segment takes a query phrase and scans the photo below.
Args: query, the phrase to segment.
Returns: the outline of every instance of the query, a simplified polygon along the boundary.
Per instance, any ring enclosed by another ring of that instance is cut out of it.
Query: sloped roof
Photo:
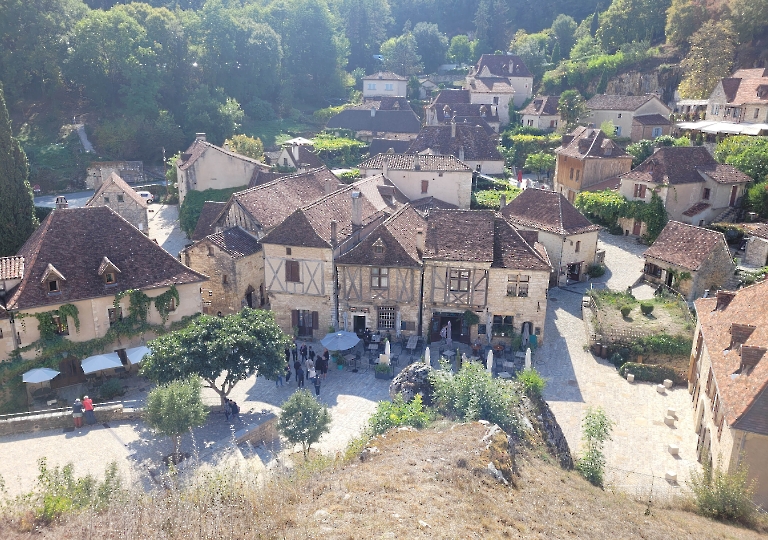
[[[21,279],[24,274],[24,264],[25,260],[24,257],[14,256],[8,257],[0,257],[0,280],[10,280]]]
[[[118,175],[113,171],[96,191],[92,197],[86,202],[85,206],[100,206],[104,204],[103,199],[104,194],[113,187],[121,192],[138,205],[143,208],[147,208],[147,202],[131,187]]]
[[[660,114],[656,113],[654,114],[642,115],[638,115],[633,117],[633,123],[637,122],[638,123],[644,125],[661,126],[668,125],[672,125],[668,118]]]
[[[763,354],[753,369],[742,370],[742,356],[739,346],[731,347],[732,325],[749,325],[755,328],[741,346],[768,349],[768,310],[764,309],[768,302],[768,280],[737,290],[728,304],[717,309],[717,298],[703,298],[694,302],[703,337],[710,359],[726,421],[732,427],[768,436],[768,354]]]
[[[485,131],[488,136],[494,138],[497,136],[497,132],[490,126],[486,120],[486,117],[474,116],[461,116],[455,115],[450,119],[442,119],[438,116],[439,124],[448,125],[452,122],[458,124],[475,126],[480,127]],[[494,122],[493,118],[490,119]]]
[[[513,94],[515,91],[508,78],[504,77],[474,77],[469,82],[470,90],[474,92],[489,93],[499,94],[500,93]]]
[[[756,78],[760,78],[768,76],[768,68],[746,68],[744,69],[739,69],[731,76],[734,78],[742,78],[747,79]]]
[[[406,152],[412,142],[411,139],[406,140],[373,138],[368,149],[370,155],[374,155],[382,153],[387,153],[391,148],[394,153],[402,153]]]
[[[462,148],[465,161],[497,160],[502,161],[503,157],[499,152],[495,143],[481,127],[462,124],[455,124],[455,137],[451,137],[452,125],[425,126],[410,146],[408,153],[420,153],[430,150],[435,154],[459,156]]]
[[[632,111],[636,110],[643,105],[654,98],[658,99],[655,95],[649,94],[638,96],[611,95],[605,94],[598,94],[590,98],[586,103],[586,107],[591,110],[609,110]]]
[[[458,206],[455,205],[436,198],[432,196],[430,196],[410,201],[410,206],[417,210],[423,215],[428,215],[431,210],[436,209],[458,209]]]
[[[395,80],[406,81],[406,78],[393,72],[387,71],[382,71],[363,77],[363,80]]]
[[[302,166],[306,168],[311,168],[313,169],[325,166],[321,159],[306,145],[298,145],[289,147],[286,149],[290,156],[290,158],[297,167]],[[298,159],[296,159],[293,152],[296,147],[298,150]]]
[[[79,300],[113,295],[118,292],[133,289],[147,290],[178,284],[201,282],[209,278],[188,268],[107,206],[57,209],[50,213],[17,254],[25,258],[25,276],[19,285],[11,291],[7,304],[9,310],[25,309],[72,302]],[[50,294],[40,281],[51,265],[66,278],[60,293]],[[105,256],[122,271],[116,284],[107,286],[98,272]]]
[[[692,271],[698,271],[709,255],[716,249],[728,250],[724,235],[719,232],[675,221],[669,221],[654,243],[642,254],[646,258],[650,257]]]
[[[727,184],[748,182],[752,179],[729,165],[718,164],[706,148],[697,146],[690,147],[663,147],[656,149],[652,155],[631,171],[623,174],[620,178],[651,183],[675,185],[704,182],[703,173],[717,182]]]
[[[378,154],[359,164],[358,168],[369,170],[383,170],[385,161],[389,170],[406,170],[411,171],[415,170],[434,171],[462,171],[471,172],[472,169],[452,155],[443,155],[401,154],[394,154],[385,153]]]
[[[530,188],[525,190],[506,205],[501,211],[502,215],[516,225],[526,226],[560,235],[569,235],[600,230],[599,226],[593,224],[576,209],[562,194],[547,190]]]
[[[196,241],[200,240],[209,235],[215,232],[215,222],[222,211],[227,204],[226,202],[220,202],[206,201],[203,205],[194,231],[191,237],[191,240]]]
[[[554,151],[558,154],[579,159],[592,158],[602,159],[631,158],[623,149],[611,140],[599,129],[580,126],[563,138],[563,144]]]
[[[551,266],[546,255],[546,251],[540,243],[531,244],[511,223],[497,214],[494,219],[494,257],[492,268],[501,268],[551,271]]]
[[[437,110],[438,118],[441,122],[450,121],[451,117],[475,117],[482,118],[488,122],[498,122],[499,120],[497,107],[491,105],[472,103],[433,103],[427,107],[432,108]],[[449,117],[445,119],[445,113],[447,107],[449,111]]]
[[[707,203],[702,202],[698,202],[683,212],[683,216],[691,217],[695,216],[711,207],[711,205]]]
[[[380,133],[418,133],[421,127],[421,122],[417,115],[411,110],[394,110],[376,111],[375,115],[371,115],[371,108],[366,109],[349,109],[342,111],[330,119],[325,127],[329,129],[337,128],[355,131],[366,131]]]
[[[721,79],[722,86],[725,94],[727,103],[736,106],[747,104],[759,104],[768,103],[768,77],[761,76],[757,78],[746,72],[761,71],[761,70],[739,70],[733,77]],[[746,74],[746,77],[737,76],[737,74]]]
[[[697,171],[706,175],[718,183],[727,184],[745,183],[752,181],[752,178],[730,165],[722,164],[718,164],[712,165],[710,164],[696,167]]]
[[[482,74],[484,68],[487,68],[490,73],[495,76],[508,77],[533,77],[522,58],[520,56],[503,54],[499,55],[495,54],[483,54],[477,62],[470,75]],[[512,64],[512,70],[509,69],[510,63]]]
[[[249,182],[248,186],[249,188],[254,187],[268,183],[278,179],[289,174],[290,173],[283,173],[268,171],[264,171],[259,169],[255,169]],[[275,160],[279,157],[280,152],[276,152]]]
[[[460,104],[470,104],[470,95],[468,90],[460,89],[443,89],[438,94],[433,101],[431,105],[442,104],[440,105],[447,104],[453,105]]]
[[[234,227],[220,232],[209,235],[204,238],[202,242],[209,242],[215,245],[230,255],[234,258],[241,258],[261,251],[261,244],[251,235],[239,227]]]
[[[197,138],[181,156],[177,164],[181,170],[185,170],[192,166],[207,150],[212,150],[240,160],[260,166],[266,169],[267,167],[264,163],[249,157],[230,151],[206,141]]]
[[[539,116],[545,115],[550,116],[559,116],[558,106],[559,100],[559,96],[537,96],[524,108],[518,113],[522,115]]]
[[[763,224],[751,231],[750,235],[755,236],[759,238],[768,239],[768,224]]]
[[[366,110],[370,113],[371,108],[374,108],[378,111],[387,111],[396,110],[411,111],[413,110],[407,98],[403,97],[379,96],[373,98],[365,98],[362,103],[348,107],[344,110]]]

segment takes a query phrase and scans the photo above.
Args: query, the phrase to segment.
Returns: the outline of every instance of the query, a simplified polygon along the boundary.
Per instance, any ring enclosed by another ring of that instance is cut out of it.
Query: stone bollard
[[[670,416],[666,416],[664,420],[665,424],[669,426],[670,427],[675,427],[675,418]]]
[[[674,471],[666,471],[665,476],[666,480],[670,482],[677,482],[677,473]]]
[[[629,383],[633,383],[635,378],[634,374],[630,373],[627,373],[626,375],[626,379]]]
[[[671,389],[673,385],[673,381],[668,379],[665,379],[663,382],[663,386],[668,389]]]
[[[667,416],[670,416],[676,419],[678,419],[676,412],[676,409],[669,408],[668,410],[667,408]]]
[[[666,389],[663,384],[658,384],[656,387],[656,391],[660,394],[665,394],[665,391]]]
[[[675,456],[679,455],[679,446],[672,443],[668,445],[668,450],[671,455]]]

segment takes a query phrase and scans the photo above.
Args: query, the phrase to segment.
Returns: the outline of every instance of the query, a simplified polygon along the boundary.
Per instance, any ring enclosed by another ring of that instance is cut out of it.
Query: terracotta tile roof
[[[417,210],[424,215],[428,215],[431,210],[436,209],[458,209],[458,206],[441,200],[431,196],[427,197],[424,197],[410,202],[410,206]]]
[[[220,232],[209,235],[202,240],[214,244],[234,258],[241,258],[261,251],[261,244],[251,235],[239,227],[234,227]]]
[[[25,257],[26,269],[24,279],[11,293],[6,305],[9,310],[26,309],[113,295],[117,292],[132,289],[148,290],[178,284],[204,282],[207,277],[188,268],[108,207],[55,209],[26,242],[17,255]],[[51,265],[66,279],[58,294],[49,294],[41,280]],[[106,256],[121,272],[115,285],[106,286],[98,270]]]
[[[587,109],[594,110],[611,110],[632,111],[636,110],[643,105],[657,96],[649,94],[638,96],[632,96],[597,94],[586,102]]]
[[[430,258],[446,260],[484,262],[492,263],[494,259],[494,227],[495,213],[490,210],[431,210],[429,217],[425,240],[424,258]]]
[[[491,75],[506,77],[531,77],[533,76],[520,56],[503,54],[499,55],[495,54],[483,54],[480,58],[470,74],[471,75],[482,74],[485,67]],[[512,64],[512,68],[510,71],[510,64]]]
[[[740,69],[735,72],[732,76],[734,78],[740,78],[747,79],[756,78],[760,78],[768,76],[768,68],[748,68],[746,69]]]
[[[147,208],[147,202],[131,187],[118,175],[113,171],[106,180],[102,184],[90,199],[86,202],[85,206],[104,206],[103,197],[106,191],[111,191],[113,187],[117,190],[119,190],[130,199],[143,208]]]
[[[724,235],[722,233],[675,221],[669,221],[651,247],[644,252],[643,256],[647,258],[651,257],[670,264],[693,271],[699,270],[711,252],[717,249],[728,250]]]
[[[375,108],[378,111],[390,111],[394,110],[411,111],[413,110],[408,100],[403,97],[399,97],[379,96],[381,97],[369,98],[365,98],[364,102],[347,108],[346,110],[365,110],[370,114],[371,108]]]
[[[523,109],[518,113],[522,115],[528,115],[539,116],[546,115],[550,116],[559,115],[558,106],[559,96],[537,96]]]
[[[499,152],[495,143],[481,127],[459,124],[455,125],[455,137],[451,136],[452,126],[448,125],[432,126],[425,126],[420,132],[409,148],[408,153],[420,153],[430,150],[435,154],[450,155],[459,157],[463,148],[464,160],[472,161],[498,160],[503,162],[503,157]]]
[[[459,104],[470,104],[470,94],[468,90],[458,89],[442,89],[432,102],[432,105],[441,104],[448,104],[452,105]]]
[[[196,241],[200,240],[209,235],[215,232],[215,224],[219,216],[228,203],[224,202],[218,202],[206,201],[204,203],[194,231],[191,237],[191,240]]]
[[[440,119],[439,123],[443,125],[450,125],[451,121],[457,124],[481,127],[489,137],[494,138],[497,136],[497,132],[490,126],[484,117],[476,116],[460,116],[456,115],[449,119]]]
[[[372,116],[370,107],[366,109],[346,109],[330,119],[325,128],[332,129],[337,128],[350,130],[358,132],[363,131],[374,133],[419,133],[421,126],[421,122],[417,115],[410,109],[406,110],[399,110],[377,111]]]
[[[762,104],[768,102],[768,77],[748,77],[742,78],[734,76],[730,78],[725,78],[721,80],[727,103],[736,106],[747,104]],[[755,71],[753,70],[739,70],[742,71]]]
[[[326,184],[330,189],[335,190],[338,184],[338,180],[329,169],[323,167],[303,173],[284,176],[272,182],[251,188],[235,193],[227,204],[227,209],[231,205],[237,203],[245,210],[260,224],[263,229],[268,230],[278,225],[297,209],[326,195]]]
[[[491,105],[472,103],[456,103],[452,104],[435,102],[427,107],[437,110],[438,119],[442,122],[450,121],[451,117],[476,117],[483,118],[488,122],[498,122],[499,120],[497,108]],[[445,111],[449,111],[449,117],[445,118]]]
[[[698,214],[711,207],[711,205],[707,203],[700,202],[695,204],[683,212],[683,216],[692,217]]]
[[[604,133],[599,129],[581,126],[578,127],[568,135],[563,137],[563,144],[554,151],[558,154],[579,159],[592,158],[608,159],[623,158],[632,158],[622,148],[606,137]]]
[[[612,190],[616,191],[620,188],[621,180],[621,176],[615,176],[602,181],[595,184],[592,184],[586,187],[582,187],[582,191],[596,192],[606,190]]]
[[[698,299],[695,303],[698,318],[705,344],[710,358],[719,396],[722,401],[726,422],[732,427],[768,436],[768,354],[760,354],[759,349],[768,349],[768,311],[764,308],[768,300],[768,280],[738,290],[729,304],[716,310],[717,298]],[[749,325],[754,327],[740,348],[737,343],[732,346],[732,329],[734,325]],[[742,363],[746,358],[745,351],[759,353],[754,355],[758,360],[754,367],[745,369]],[[702,377],[707,378],[706,372]]]
[[[665,147],[659,148],[643,162],[630,172],[621,175],[622,178],[660,184],[668,184],[672,185],[705,182],[703,178],[696,168],[714,168],[718,165],[706,148],[694,146],[692,147]]]
[[[184,153],[182,153],[178,163],[180,169],[185,170],[194,164],[206,151],[211,150],[222,153],[228,156],[260,166],[265,169],[268,167],[263,163],[250,157],[241,155],[217,146],[209,142],[197,138]]]
[[[434,171],[462,171],[471,172],[472,169],[452,155],[443,155],[395,154],[384,153],[378,154],[359,164],[359,169],[372,170],[383,170],[385,161],[389,170],[406,170],[411,171],[415,170]]]
[[[751,182],[752,178],[730,165],[720,164],[713,165],[705,165],[696,167],[697,171],[706,175],[718,183],[727,184],[744,183]]]
[[[412,139],[403,140],[393,139],[374,138],[371,142],[368,151],[370,155],[374,155],[382,153],[387,153],[391,148],[395,154],[401,153],[405,153],[410,146]]]
[[[24,257],[14,256],[8,257],[0,257],[0,280],[14,280],[23,278],[24,274],[25,261]]]
[[[599,226],[593,224],[576,209],[562,194],[547,190],[530,188],[525,190],[507,204],[501,213],[515,225],[525,226],[561,235],[571,235],[600,230]]]
[[[546,250],[537,242],[531,244],[504,218],[496,214],[494,221],[494,260],[491,268],[501,268],[551,271],[551,266],[548,258],[542,252],[546,254]]]
[[[509,80],[505,77],[475,77],[469,81],[470,92],[492,93],[496,94],[503,93],[513,94],[515,91]]]
[[[633,123],[637,122],[639,124],[646,125],[659,126],[672,125],[668,118],[660,114],[656,113],[655,114],[639,115],[633,117]]]
[[[382,71],[363,77],[363,80],[398,80],[403,81],[407,80],[407,78],[390,71]]]
[[[298,145],[288,149],[291,160],[297,168],[311,168],[313,169],[326,166],[325,165],[322,160],[306,145]],[[298,159],[294,158],[293,148],[298,148]]]
[[[369,233],[363,241],[346,253],[336,259],[337,264],[396,267],[409,267],[422,266],[421,256],[416,247],[416,231],[419,227],[426,233],[426,219],[410,205],[406,205],[391,216]],[[373,244],[382,245],[384,249],[382,253],[377,253]]]
[[[751,236],[755,236],[759,238],[768,239],[768,224],[763,224],[758,227],[752,230],[750,234]]]
[[[288,173],[269,172],[258,169],[255,169],[249,182],[248,188],[254,187],[268,183],[288,175]],[[276,152],[275,159],[279,158],[280,152]]]

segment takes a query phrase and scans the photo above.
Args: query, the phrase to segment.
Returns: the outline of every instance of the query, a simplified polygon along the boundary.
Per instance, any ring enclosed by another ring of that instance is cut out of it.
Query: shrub
[[[533,398],[540,399],[546,384],[546,382],[535,369],[531,368],[532,369],[526,369],[517,373],[516,380],[522,384],[524,392],[528,397]]]
[[[386,401],[379,402],[376,410],[369,420],[369,427],[373,434],[376,435],[386,432],[389,428],[404,426],[410,426],[418,428],[426,427],[432,419],[432,412],[424,407],[422,402],[421,395],[417,395],[409,402],[405,402],[399,393],[392,402]]]
[[[220,189],[208,189],[204,191],[200,191],[192,190],[188,191],[179,210],[179,224],[181,229],[190,237],[195,229],[203,206],[205,201],[222,202],[226,202],[234,192],[241,191],[244,187],[239,187]]]
[[[713,468],[709,459],[704,459],[703,471],[699,472],[692,470],[689,484],[693,492],[695,504],[703,515],[715,519],[745,522],[750,522],[755,510],[752,501],[755,486],[754,481],[750,483],[747,479],[748,468],[742,462],[732,474],[723,470],[719,462],[717,467]]]
[[[258,121],[268,121],[277,119],[277,115],[273,107],[269,102],[259,98],[254,98],[253,100],[244,105],[243,109],[245,113],[250,119]]]
[[[590,264],[587,270],[588,275],[592,278],[602,277],[605,273],[605,266],[600,264]]]
[[[598,408],[589,408],[586,413],[582,425],[582,438],[584,451],[581,457],[577,459],[576,468],[582,475],[586,479],[595,486],[602,487],[604,478],[605,457],[603,451],[604,442],[610,439],[610,433],[612,429],[613,423],[602,409]]]
[[[109,400],[115,397],[124,393],[123,388],[121,382],[117,379],[112,378],[107,380],[100,388],[100,397],[105,400]]]
[[[622,366],[625,362],[624,358],[620,353],[616,352],[609,357],[609,362],[618,368]]]
[[[319,403],[315,397],[308,390],[300,389],[293,394],[283,404],[277,427],[278,431],[292,444],[301,443],[305,459],[307,458],[311,445],[319,440],[322,435],[330,430],[331,417],[327,408]]]
[[[654,304],[650,302],[641,302],[640,307],[642,314],[647,316],[651,314],[653,312],[654,308]]]
[[[662,383],[666,378],[677,382],[677,377],[674,370],[668,367],[651,364],[643,364],[631,362],[625,362],[619,369],[619,373],[624,379],[627,373],[633,373],[636,381],[642,381],[656,383]]]
[[[632,306],[628,305],[624,305],[619,308],[623,317],[627,318],[632,310]]]

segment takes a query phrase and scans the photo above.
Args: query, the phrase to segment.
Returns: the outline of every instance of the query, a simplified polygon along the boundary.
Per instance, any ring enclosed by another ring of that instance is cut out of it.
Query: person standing
[[[316,394],[316,396],[319,396],[320,394],[321,380],[319,374],[316,374],[314,378],[312,379]]]
[[[291,360],[291,350],[287,345],[285,348],[285,359],[286,363],[290,364]]]
[[[314,371],[316,366],[314,359],[315,358],[311,356],[307,359],[305,368],[306,366],[307,373],[311,372],[309,371]]]
[[[310,345],[309,349],[308,354],[310,361],[311,359],[314,365],[316,354],[312,347]]]
[[[291,368],[290,363],[291,362],[287,363],[284,369],[285,369],[285,382],[288,383],[290,382],[291,374]]]
[[[303,343],[300,348],[299,352],[301,356],[302,363],[306,362],[308,353],[306,344]]]
[[[298,345],[294,340],[293,346],[291,351],[293,360],[294,362],[298,360],[298,356],[299,354],[298,349]]]
[[[283,385],[283,373],[281,372],[279,372],[277,376],[276,383],[276,387],[280,386],[281,388]]]
[[[329,366],[330,360],[330,355],[329,351],[325,348],[320,364],[320,368],[319,370],[324,380],[326,378]]]
[[[92,425],[96,423],[96,419],[92,400],[87,395],[82,399],[82,404],[84,411],[84,417],[86,425]]]
[[[296,375],[297,387],[299,388],[303,388],[304,386],[304,372],[300,364],[297,363],[299,367],[295,367]]]
[[[235,401],[230,399],[229,401],[231,413],[231,417],[234,419],[238,419],[239,421],[239,415],[240,409],[238,405]]]
[[[229,399],[225,399],[224,410],[225,418],[227,422],[229,422],[231,414],[232,414],[230,401]]]
[[[78,397],[74,403],[72,407],[72,412],[73,420],[75,428],[81,428],[83,424],[83,407],[80,399]]]

